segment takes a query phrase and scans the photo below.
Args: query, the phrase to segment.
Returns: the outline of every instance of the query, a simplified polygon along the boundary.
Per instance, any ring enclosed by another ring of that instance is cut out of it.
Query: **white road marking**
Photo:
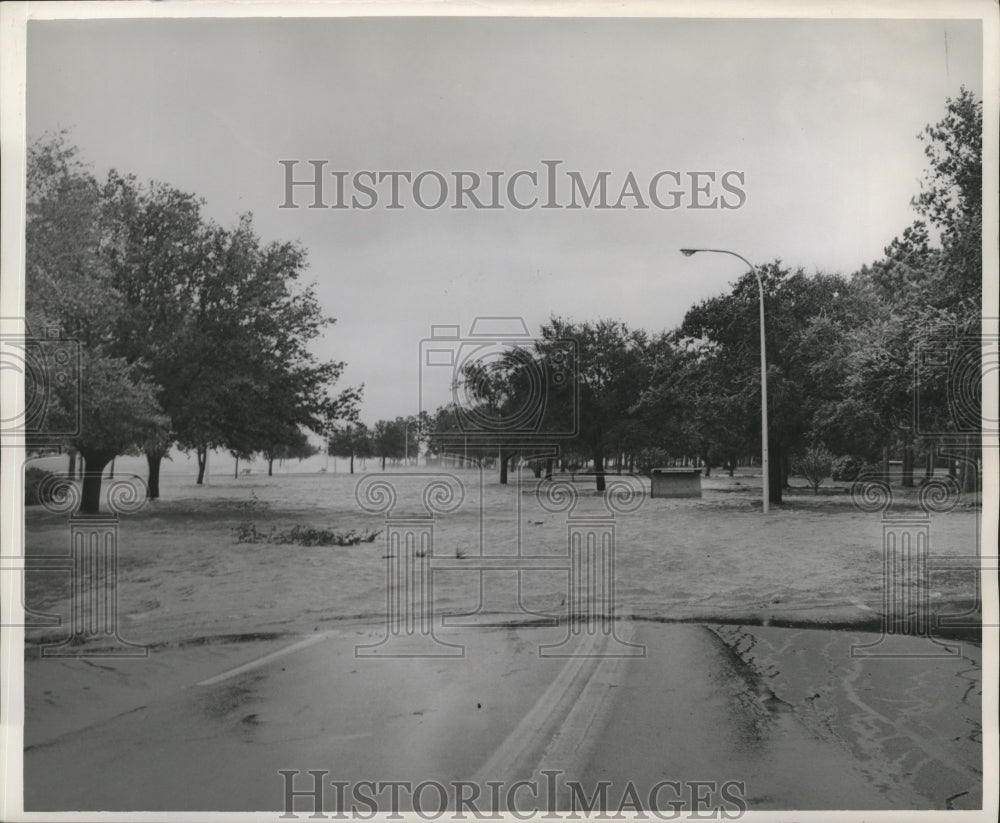
[[[197,683],[196,686],[210,686],[251,670],[264,666],[274,660],[282,657],[326,639],[332,633],[327,633],[310,636],[287,647],[283,648]]]

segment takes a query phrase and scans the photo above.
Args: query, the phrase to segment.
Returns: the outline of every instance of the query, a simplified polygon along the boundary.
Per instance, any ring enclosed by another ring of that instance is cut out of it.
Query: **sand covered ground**
[[[226,634],[311,631],[341,619],[384,615],[386,594],[384,533],[368,544],[324,547],[238,543],[234,530],[248,521],[264,532],[300,526],[344,531],[384,530],[384,515],[363,511],[354,494],[364,473],[214,476],[209,487],[196,487],[192,474],[164,472],[161,499],[120,518],[118,595],[123,637],[139,644],[164,644]],[[615,515],[616,605],[619,613],[654,619],[793,622],[822,625],[877,625],[883,599],[883,516],[857,510],[845,487],[822,489],[819,497],[799,487],[765,517],[760,513],[759,476],[706,477],[702,499],[645,499],[635,511]],[[493,472],[451,471],[463,485],[464,501],[454,512],[435,518],[434,556],[566,555],[568,519],[541,506],[530,471],[502,487]],[[517,573],[479,573],[458,570],[435,573],[434,604],[437,613],[518,609]],[[971,500],[961,500],[952,511],[928,516],[931,556],[941,558],[976,555],[980,512]],[[930,572],[928,596],[933,610],[941,614],[965,613],[976,603],[976,576],[968,562]],[[565,614],[566,572],[532,571],[520,573],[521,608],[554,616]],[[27,554],[54,555],[68,553],[67,518],[31,506],[25,514]],[[69,575],[59,572],[34,572],[27,577],[27,604],[35,610],[66,614]],[[398,512],[417,511],[428,470],[411,469],[424,477],[390,471],[383,475],[397,490]],[[575,517],[608,516],[602,499],[593,493],[591,481],[579,480]],[[893,516],[922,517],[914,491],[894,488]],[[59,629],[29,629],[30,642],[61,637]],[[130,471],[127,459],[118,464],[119,477]]]
[[[404,777],[442,779],[480,772],[525,734],[524,724],[565,671],[561,661],[540,664],[539,635],[566,627],[531,628],[543,617],[565,618],[568,580],[565,570],[476,571],[477,556],[534,558],[567,555],[567,515],[544,507],[530,472],[501,487],[494,473],[447,469],[460,486],[461,506],[434,519],[433,556],[449,559],[448,569],[434,573],[435,614],[478,613],[465,627],[441,629],[481,651],[455,664],[362,663],[352,652],[356,643],[376,643],[386,633],[386,534],[350,547],[238,542],[237,532],[251,523],[263,533],[301,527],[361,532],[385,530],[385,516],[361,507],[354,491],[367,473],[294,473],[212,476],[210,486],[197,487],[188,465],[170,465],[162,478],[163,498],[120,518],[118,594],[121,638],[149,648],[144,659],[47,659],[40,649],[66,636],[69,584],[65,571],[30,572],[25,593],[30,608],[63,616],[64,626],[26,630],[25,671],[26,797],[38,808],[278,809],[277,768],[333,768],[347,775],[392,767]],[[545,716],[549,738],[514,748],[518,770],[544,760],[545,751],[573,752],[575,775],[597,781],[613,767],[618,777],[698,779],[690,769],[719,757],[726,777],[749,777],[751,808],[850,808],[976,808],[982,804],[981,648],[976,630],[950,631],[951,655],[927,639],[902,638],[908,661],[852,658],[851,647],[878,647],[883,605],[883,515],[854,506],[845,486],[794,490],[766,517],[760,512],[758,476],[704,478],[702,499],[644,499],[633,511],[615,513],[616,611],[621,623],[656,655],[575,676],[582,706],[597,700],[582,726],[569,704]],[[932,558],[952,559],[931,569],[926,593],[935,615],[967,615],[976,605],[976,577],[959,558],[976,554],[980,513],[975,499],[961,499],[950,511],[925,515],[914,491],[895,489],[891,515],[928,528]],[[50,557],[68,552],[67,518],[33,506],[25,511],[27,554]],[[380,472],[371,460],[368,474],[392,485],[398,514],[420,513],[423,490],[440,475],[425,468]],[[575,519],[609,521],[610,513],[587,478],[577,478]],[[196,791],[183,791],[183,777],[202,762],[215,774]],[[45,776],[55,767],[64,775],[58,798],[46,788]],[[118,460],[117,475],[141,471],[141,461]],[[400,740],[424,753],[416,761],[401,754]],[[163,745],[175,766],[158,771]],[[240,765],[239,770],[214,769],[221,758]],[[684,745],[662,748],[664,734]],[[467,723],[483,731],[470,743]],[[462,702],[475,692],[477,710]],[[217,686],[212,678],[238,672]]]

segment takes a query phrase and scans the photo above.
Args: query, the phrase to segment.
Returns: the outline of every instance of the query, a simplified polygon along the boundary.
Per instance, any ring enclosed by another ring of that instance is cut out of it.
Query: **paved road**
[[[356,644],[377,642],[379,630],[356,627],[244,649],[213,669],[211,659],[176,653],[130,664],[102,661],[103,669],[63,663],[60,686],[38,660],[26,668],[29,697],[45,687],[46,701],[29,701],[24,762],[26,810],[282,810],[288,785],[300,792],[313,786],[309,770],[323,771],[323,807],[333,810],[339,801],[331,780],[344,781],[346,804],[369,810],[351,794],[362,781],[437,781],[488,813],[495,804],[520,808],[598,804],[708,810],[862,808],[976,808],[983,800],[978,646],[964,646],[964,656],[878,661],[850,658],[850,643],[872,639],[844,632],[620,622],[614,638],[583,630],[557,649],[566,627],[448,628],[439,635],[447,642],[466,646],[463,656],[429,658],[355,656]],[[89,692],[106,695],[84,712],[68,698],[76,671]],[[387,812],[393,788],[363,790],[364,798],[376,794]],[[45,728],[62,733],[41,734],[44,712],[68,714]],[[433,788],[421,796],[423,805],[435,810],[441,801]],[[303,817],[312,811],[313,795],[294,800]],[[409,809],[413,798],[402,788],[398,805]]]

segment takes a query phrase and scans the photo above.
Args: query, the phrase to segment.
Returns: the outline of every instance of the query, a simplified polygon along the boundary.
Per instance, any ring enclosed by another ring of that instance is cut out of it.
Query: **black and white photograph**
[[[2,216],[0,315],[0,604],[0,819],[14,821],[189,820],[996,820],[998,812],[998,604],[1000,7],[991,0],[898,3],[600,2],[167,2],[5,3],[0,9]]]

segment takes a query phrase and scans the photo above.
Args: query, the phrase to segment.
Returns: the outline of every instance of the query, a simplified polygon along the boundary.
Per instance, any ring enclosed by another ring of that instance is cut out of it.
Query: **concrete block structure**
[[[654,468],[651,473],[651,498],[689,498],[694,497],[698,498],[702,497],[701,478],[701,470],[697,468]]]

